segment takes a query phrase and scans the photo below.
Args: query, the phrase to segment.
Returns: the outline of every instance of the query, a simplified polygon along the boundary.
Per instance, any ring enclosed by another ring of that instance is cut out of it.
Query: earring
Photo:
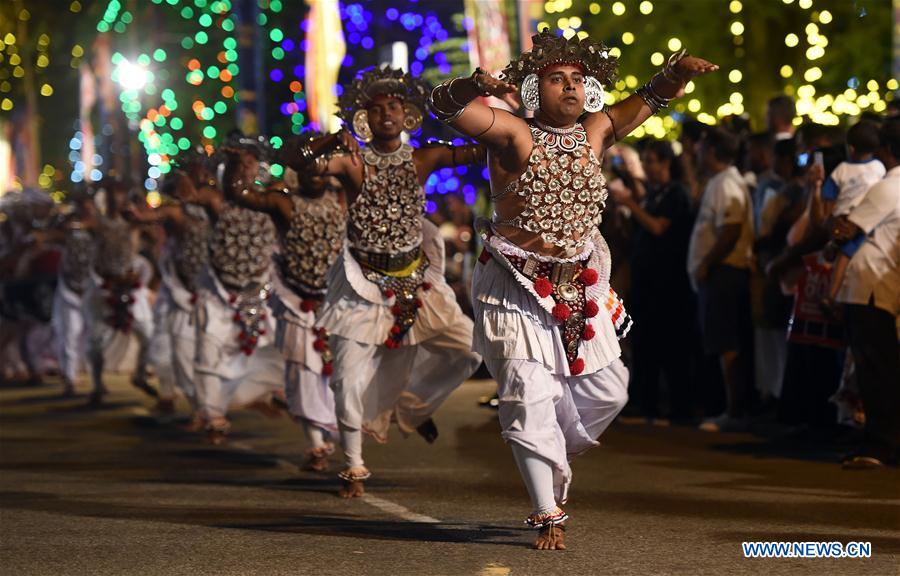
[[[520,94],[523,105],[528,111],[535,111],[539,109],[540,105],[540,99],[537,74],[529,74],[522,82],[520,89]]]
[[[421,127],[423,120],[423,112],[416,106],[408,104],[403,106],[404,111],[403,128],[406,132],[413,133]]]
[[[370,126],[369,126],[367,110],[359,110],[353,115],[352,124],[353,130],[357,137],[361,139],[363,142],[367,143],[371,142],[373,138],[373,134]]]
[[[594,76],[587,76],[584,80],[584,90],[585,94],[584,111],[591,113],[598,112],[603,109],[605,92],[600,82]]]

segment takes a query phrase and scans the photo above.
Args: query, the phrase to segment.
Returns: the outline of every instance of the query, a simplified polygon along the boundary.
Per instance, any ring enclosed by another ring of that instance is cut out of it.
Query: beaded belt
[[[421,256],[421,247],[417,247],[409,251],[397,254],[390,254],[369,252],[351,247],[351,253],[358,262],[365,267],[386,273],[393,273],[403,271],[407,269],[415,263]]]

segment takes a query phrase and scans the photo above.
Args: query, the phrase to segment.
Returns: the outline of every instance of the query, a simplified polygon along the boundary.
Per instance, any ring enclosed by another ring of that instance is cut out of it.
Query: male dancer
[[[93,251],[93,238],[91,232],[96,223],[96,207],[91,195],[75,193],[71,200],[73,211],[62,223],[57,231],[62,242],[63,250],[58,282],[54,296],[52,321],[57,347],[57,353],[64,386],[64,396],[74,395],[78,372],[83,360],[83,340],[85,325],[83,297],[89,285]]]
[[[106,207],[105,214],[98,218],[93,232],[95,240],[91,284],[85,297],[85,313],[88,330],[88,356],[91,366],[93,385],[90,402],[95,405],[100,403],[106,391],[103,381],[104,353],[118,333],[134,333],[138,339],[139,347],[137,362],[131,383],[153,397],[158,393],[146,382],[147,352],[153,329],[153,321],[147,285],[152,277],[152,269],[148,261],[138,254],[138,231],[124,216],[127,210],[128,189],[125,183],[109,178],[103,184]]]
[[[277,322],[276,343],[285,357],[285,388],[290,413],[303,427],[308,441],[305,468],[322,473],[328,468],[327,457],[335,450],[330,438],[338,434],[333,393],[328,383],[332,372],[332,357],[325,329],[316,327],[316,318],[326,291],[326,277],[343,246],[346,230],[346,205],[342,190],[336,179],[303,172],[298,182],[296,173],[288,169],[282,191],[261,192],[250,190],[236,197],[237,204],[269,214],[278,229],[281,250],[275,257],[277,273],[274,278],[275,292],[273,308]],[[318,134],[310,132],[303,136],[307,140]]]
[[[430,417],[448,395],[477,369],[481,357],[470,351],[472,323],[461,311],[443,275],[444,258],[443,245],[436,228],[423,218],[425,178],[438,168],[478,162],[484,158],[483,148],[474,146],[413,148],[402,141],[402,134],[420,129],[427,90],[410,75],[384,66],[359,74],[340,98],[340,116],[367,145],[359,151],[355,140],[345,132],[305,144],[294,143],[282,149],[282,160],[300,172],[312,169],[337,176],[344,183],[349,203],[348,243],[328,278],[328,290],[318,324],[329,332],[334,361],[333,387],[346,467],[340,474],[345,483],[340,495],[353,498],[364,494],[363,482],[371,476],[362,459],[362,431],[385,443],[392,417],[405,435],[417,429],[430,443],[438,435]],[[320,156],[340,142],[352,153],[348,155]]]
[[[230,427],[227,415],[230,406],[255,404],[268,401],[272,393],[283,389],[283,359],[273,344],[272,333],[275,328],[268,301],[271,294],[271,255],[276,243],[276,231],[269,216],[240,206],[233,201],[237,195],[260,188],[269,177],[264,140],[240,137],[226,144],[221,150],[222,193],[209,181],[192,182],[183,178],[179,183],[187,187],[185,200],[204,206],[212,224],[209,246],[209,262],[199,283],[193,322],[196,330],[196,349],[194,379],[202,418],[206,423],[208,441],[215,445],[224,443]]]
[[[142,223],[157,223],[165,225],[168,239],[159,263],[162,280],[154,308],[155,327],[150,349],[150,361],[154,366],[160,381],[158,409],[165,414],[174,411],[175,387],[182,392],[192,408],[193,417],[190,428],[199,431],[202,427],[194,381],[194,358],[196,347],[196,331],[191,319],[197,296],[200,275],[208,260],[209,219],[203,207],[189,202],[187,198],[197,186],[215,186],[216,182],[209,165],[211,162],[204,151],[190,150],[179,160],[175,173],[164,185],[164,190],[174,196],[175,202],[167,202],[152,211],[133,211],[130,217]]]
[[[604,111],[602,83],[609,83],[616,71],[616,61],[601,42],[569,39],[544,31],[533,37],[533,48],[505,68],[502,82],[477,69],[471,77],[447,81],[432,92],[431,106],[437,117],[489,147],[491,182],[495,211],[492,223],[480,223],[486,246],[472,284],[476,320],[474,349],[481,353],[499,385],[499,416],[505,440],[509,443],[534,505],[526,523],[540,530],[535,549],[565,549],[564,532],[568,517],[559,505],[565,503],[572,475],[568,460],[597,444],[597,439],[626,403],[628,372],[621,360],[618,340],[631,324],[618,298],[609,286],[611,255],[597,228],[607,194],[600,169],[602,152],[680,94],[690,78],[715,70],[716,66],[682,52],[671,57],[664,71],[628,98]],[[524,108],[535,112],[535,120],[527,121],[477,101],[478,96],[512,94],[518,84]]]

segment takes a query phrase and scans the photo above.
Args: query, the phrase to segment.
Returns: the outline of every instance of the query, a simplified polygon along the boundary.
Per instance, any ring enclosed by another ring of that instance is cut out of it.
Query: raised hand
[[[696,77],[719,70],[719,66],[699,57],[691,56],[686,56],[673,65],[673,70],[685,83]]]
[[[502,99],[507,95],[517,93],[517,88],[513,85],[494,77],[487,73],[483,73],[474,75],[473,79],[477,87],[484,92],[492,96]]]

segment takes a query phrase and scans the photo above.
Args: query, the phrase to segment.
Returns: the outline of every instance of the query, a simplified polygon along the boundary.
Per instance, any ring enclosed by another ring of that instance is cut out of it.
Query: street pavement
[[[405,439],[395,430],[387,446],[367,441],[364,454],[373,474],[365,499],[347,501],[337,498],[339,459],[335,454],[329,474],[304,473],[302,433],[287,417],[269,418],[254,412],[236,411],[229,445],[213,447],[178,426],[185,420],[153,414],[153,402],[129,386],[125,377],[112,376],[109,403],[101,409],[88,409],[85,396],[62,399],[58,382],[36,387],[0,385],[0,575],[365,575],[745,574],[786,575],[900,575],[900,470],[842,471],[835,461],[839,453],[816,444],[786,443],[748,434],[708,434],[691,428],[613,425],[602,438],[602,446],[575,461],[566,552],[529,550],[533,535],[521,522],[531,510],[509,449],[503,445],[494,411],[476,406],[478,397],[493,391],[492,381],[471,381],[459,388],[435,417],[441,435],[431,447],[417,436]],[[746,559],[740,547],[743,541],[860,541],[872,543],[871,559]]]

